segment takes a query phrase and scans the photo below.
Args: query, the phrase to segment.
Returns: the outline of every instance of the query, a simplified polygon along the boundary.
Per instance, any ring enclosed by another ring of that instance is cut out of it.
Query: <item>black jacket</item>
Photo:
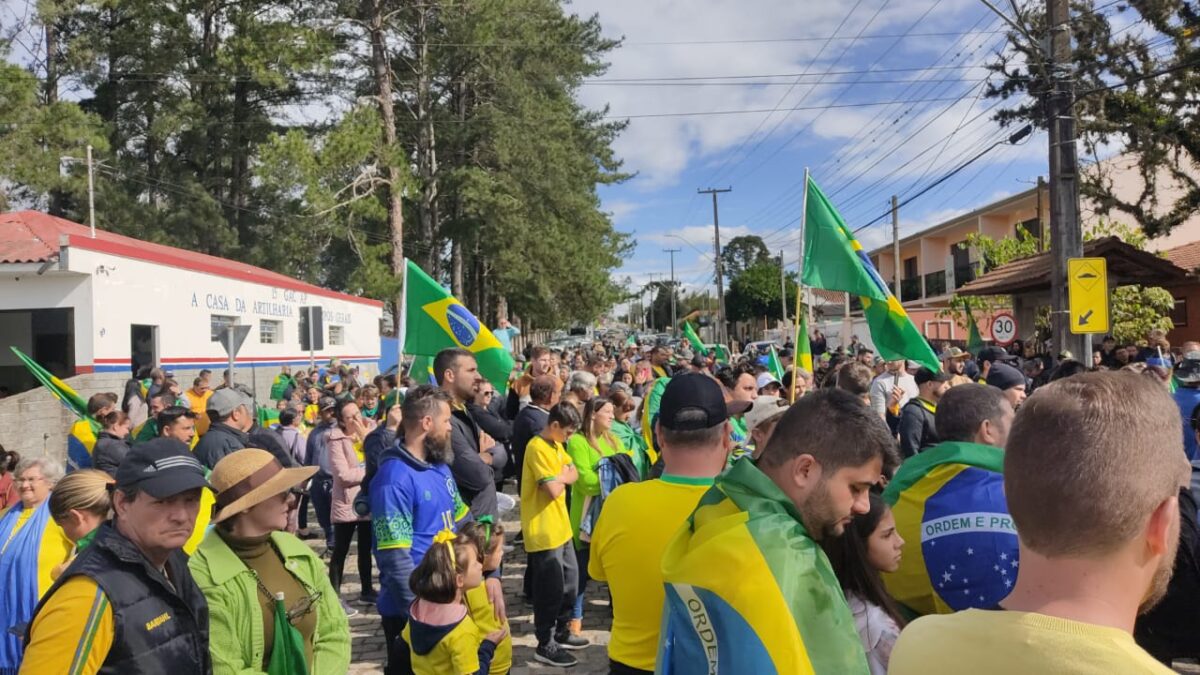
[[[530,404],[521,409],[513,423],[511,443],[512,447],[516,474],[519,484],[523,473],[523,459],[526,448],[530,440],[539,434],[547,426],[549,413],[534,404]]]
[[[249,439],[247,434],[222,423],[213,423],[202,437],[195,448],[193,453],[197,460],[211,470],[218,461],[228,454],[247,447]]]
[[[296,464],[285,444],[282,435],[276,430],[256,425],[248,433],[246,447],[259,448],[269,451],[280,463],[285,468],[294,468]]]
[[[41,600],[34,616],[70,577],[85,576],[95,581],[109,601],[113,615],[115,633],[112,645],[99,671],[100,675],[132,675],[169,673],[173,675],[210,675],[212,670],[209,646],[209,614],[206,600],[189,572],[186,554],[177,549],[170,555],[166,567],[169,580],[144,557],[140,550],[109,523],[104,523],[93,542],[71,564]]]
[[[920,451],[939,442],[936,431],[935,422],[935,414],[926,407],[927,403],[915,397],[907,402],[901,411],[898,429],[902,459],[906,459],[916,454]]]
[[[131,441],[128,436],[121,438],[107,431],[101,431],[93,448],[92,456],[93,468],[103,471],[114,477],[118,466],[131,448]]]
[[[1200,613],[1196,608],[1195,601],[1200,595],[1200,527],[1197,522],[1197,503],[1190,488],[1182,488],[1178,500],[1181,515],[1179,543],[1174,564],[1174,571],[1163,599],[1152,609],[1138,618],[1134,632],[1136,642],[1158,660],[1169,665],[1173,659],[1200,657]]]
[[[483,431],[491,436],[499,443],[507,445],[511,439],[512,433],[512,422],[504,419],[490,409],[469,402],[466,407],[472,418]]]
[[[497,519],[498,511],[495,483],[495,475],[491,466],[484,462],[480,455],[480,429],[466,409],[453,407],[451,420],[452,430],[452,444],[454,460],[450,466],[451,471],[462,497],[469,505],[471,515],[477,519],[487,514]]]

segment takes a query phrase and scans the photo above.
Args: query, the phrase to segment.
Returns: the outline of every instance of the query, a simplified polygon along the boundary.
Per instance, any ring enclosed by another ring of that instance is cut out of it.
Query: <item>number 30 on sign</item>
[[[1006,346],[1010,344],[1015,340],[1017,332],[1017,324],[1014,316],[1008,312],[1000,312],[993,315],[991,325],[991,332],[994,342],[999,346]]]

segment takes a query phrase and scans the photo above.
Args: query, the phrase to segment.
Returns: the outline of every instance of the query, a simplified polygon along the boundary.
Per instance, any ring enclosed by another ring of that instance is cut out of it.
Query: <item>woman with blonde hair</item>
[[[208,478],[217,494],[211,522],[215,524],[189,561],[190,572],[209,603],[209,639],[214,675],[247,675],[253,673],[288,673],[292,675],[343,673],[349,671],[350,647],[349,625],[319,557],[305,543],[285,531],[293,491],[310,478],[318,467],[284,468],[270,452],[249,447],[232,453],[219,460]]]
[[[74,549],[68,559],[55,567],[51,574],[52,578],[57,579],[79,552],[88,546],[103,522],[109,519],[111,510],[111,488],[115,480],[102,470],[84,469],[69,474],[57,483],[49,498],[50,517],[59,525],[66,537],[74,543]]]

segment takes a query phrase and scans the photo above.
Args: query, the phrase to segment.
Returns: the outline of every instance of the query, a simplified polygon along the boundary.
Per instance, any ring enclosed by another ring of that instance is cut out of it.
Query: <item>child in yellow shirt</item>
[[[503,526],[498,523],[493,524],[491,515],[484,515],[476,522],[467,523],[461,526],[459,536],[471,539],[483,554],[482,566],[485,575],[492,573],[501,566],[505,533]],[[481,585],[468,589],[465,594],[466,602],[470,615],[481,632],[508,631],[507,620],[497,619],[495,609],[488,597],[485,587]],[[505,635],[502,641],[498,643],[488,672],[492,675],[502,675],[509,672],[512,665],[512,642],[511,635]]]
[[[482,586],[483,578],[482,557],[474,542],[469,537],[459,537],[447,528],[434,537],[434,543],[410,577],[410,585],[416,597],[410,609],[410,618],[401,635],[409,646],[413,672],[417,675],[472,675],[489,670],[497,646],[508,634],[506,627],[483,635],[470,616],[464,600],[467,590]]]

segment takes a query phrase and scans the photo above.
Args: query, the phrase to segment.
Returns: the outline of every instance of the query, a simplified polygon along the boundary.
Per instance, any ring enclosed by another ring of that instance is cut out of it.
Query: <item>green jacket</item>
[[[262,610],[257,599],[258,590],[253,573],[215,532],[210,531],[189,561],[190,571],[206,598],[210,609],[210,647],[213,664],[213,675],[246,675],[263,673],[264,643]],[[351,652],[348,620],[330,583],[325,565],[309,547],[296,537],[284,532],[275,532],[270,539],[284,558],[286,567],[306,588],[310,594],[321,593],[317,605],[317,625],[314,637],[313,663],[308,671],[313,675],[343,674],[349,671]]]

